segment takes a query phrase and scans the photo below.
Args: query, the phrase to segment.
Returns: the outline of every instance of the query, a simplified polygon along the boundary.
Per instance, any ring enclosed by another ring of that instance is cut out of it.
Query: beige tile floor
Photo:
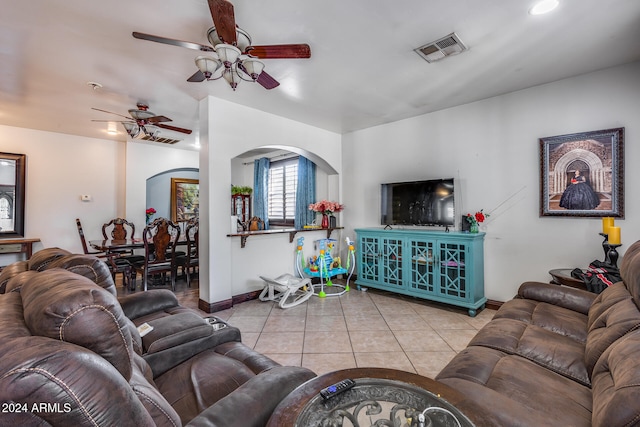
[[[493,317],[495,310],[485,309],[472,319],[467,315],[466,310],[378,291],[371,290],[364,292],[352,288],[350,292],[338,297],[329,297],[322,299],[315,297],[298,306],[282,310],[276,303],[256,300],[245,302],[214,314],[241,330],[243,343],[284,365],[305,366],[320,375],[327,372],[354,367],[382,367],[398,369],[433,378],[451,359],[455,354],[464,348],[477,331]],[[195,286],[190,289],[179,288],[176,293],[182,304],[197,309],[198,294]]]

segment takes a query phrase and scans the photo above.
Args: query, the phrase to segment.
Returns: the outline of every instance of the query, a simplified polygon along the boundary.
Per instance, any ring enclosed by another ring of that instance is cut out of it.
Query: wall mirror
[[[17,237],[24,237],[25,176],[26,164],[26,156],[22,154],[0,153],[0,238]]]

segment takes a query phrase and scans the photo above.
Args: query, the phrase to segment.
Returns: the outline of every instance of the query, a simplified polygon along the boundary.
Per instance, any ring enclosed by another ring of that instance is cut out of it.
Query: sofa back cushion
[[[127,381],[132,377],[133,344],[131,323],[124,315],[116,297],[87,278],[61,269],[51,269],[37,274],[23,284],[20,293],[22,297],[25,323],[33,335],[39,335],[72,343],[84,347],[101,356],[114,366]]]
[[[628,426],[636,425],[640,419],[640,373],[640,360],[638,356],[640,352],[640,330],[635,330],[613,344],[604,352],[594,368],[592,383],[593,396],[592,425],[596,427]]]
[[[640,307],[640,241],[637,241],[628,248],[623,257],[620,269],[621,276],[629,292],[632,296],[636,306]]]
[[[17,261],[3,268],[0,274],[0,295],[9,291],[6,288],[8,281],[15,276],[20,274],[28,270],[28,261]]]
[[[88,278],[93,282],[106,290],[115,296],[117,293],[113,278],[108,266],[104,261],[94,256],[78,254],[73,254],[56,258],[48,264],[46,269],[57,268],[62,268],[77,274]]]
[[[589,310],[587,328],[588,333],[585,351],[585,364],[590,377],[596,363],[605,350],[617,340],[631,331],[640,327],[640,311],[638,303],[640,294],[640,241],[633,244],[625,254],[621,266],[621,273],[623,281],[610,286],[597,296]]]
[[[29,270],[40,271],[47,269],[48,264],[57,259],[64,256],[71,255],[71,252],[57,247],[53,247],[51,248],[46,248],[35,253],[30,257],[28,261],[29,265]]]

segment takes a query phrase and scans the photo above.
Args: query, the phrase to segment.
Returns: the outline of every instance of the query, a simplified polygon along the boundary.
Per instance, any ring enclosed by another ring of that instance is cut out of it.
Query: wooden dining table
[[[134,239],[111,239],[93,240],[89,241],[90,246],[94,249],[104,252],[108,252],[129,249],[139,249],[144,248],[144,243],[143,239],[132,238]]]
[[[144,249],[144,240],[139,238],[134,238],[132,239],[111,239],[93,240],[89,241],[89,245],[93,248],[99,251],[107,252],[132,249]],[[177,243],[178,246],[187,244],[187,240],[181,237]]]

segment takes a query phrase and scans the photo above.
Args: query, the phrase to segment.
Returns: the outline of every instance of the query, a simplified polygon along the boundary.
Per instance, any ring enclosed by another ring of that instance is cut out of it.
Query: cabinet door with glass
[[[237,216],[239,221],[245,223],[249,221],[251,217],[251,195],[236,194],[231,195],[232,206],[232,210],[231,215]]]
[[[380,278],[379,268],[380,262],[380,245],[379,238],[377,237],[362,236],[359,240],[358,245],[359,262],[358,267],[358,277],[364,280],[379,282]]]
[[[383,237],[381,240],[381,248],[382,252],[381,257],[381,267],[380,278],[383,283],[392,287],[404,287],[403,278],[403,270],[402,266],[403,258],[403,239],[392,237]]]
[[[359,236],[359,243],[358,252],[359,256],[358,271],[358,276],[361,282],[380,286],[391,289],[399,288],[403,288],[403,278],[402,257],[403,239],[381,237],[376,235],[371,235],[363,234]]]
[[[470,296],[469,291],[469,275],[466,268],[468,249],[468,244],[465,242],[449,241],[440,241],[438,245],[439,275],[437,290],[437,295],[450,299],[469,300]]]
[[[435,294],[435,275],[440,270],[436,267],[437,261],[437,252],[435,240],[422,240],[410,239],[408,243],[410,255],[410,262],[406,264],[409,270],[408,273],[409,278],[408,283],[408,288],[414,291],[425,292]]]

